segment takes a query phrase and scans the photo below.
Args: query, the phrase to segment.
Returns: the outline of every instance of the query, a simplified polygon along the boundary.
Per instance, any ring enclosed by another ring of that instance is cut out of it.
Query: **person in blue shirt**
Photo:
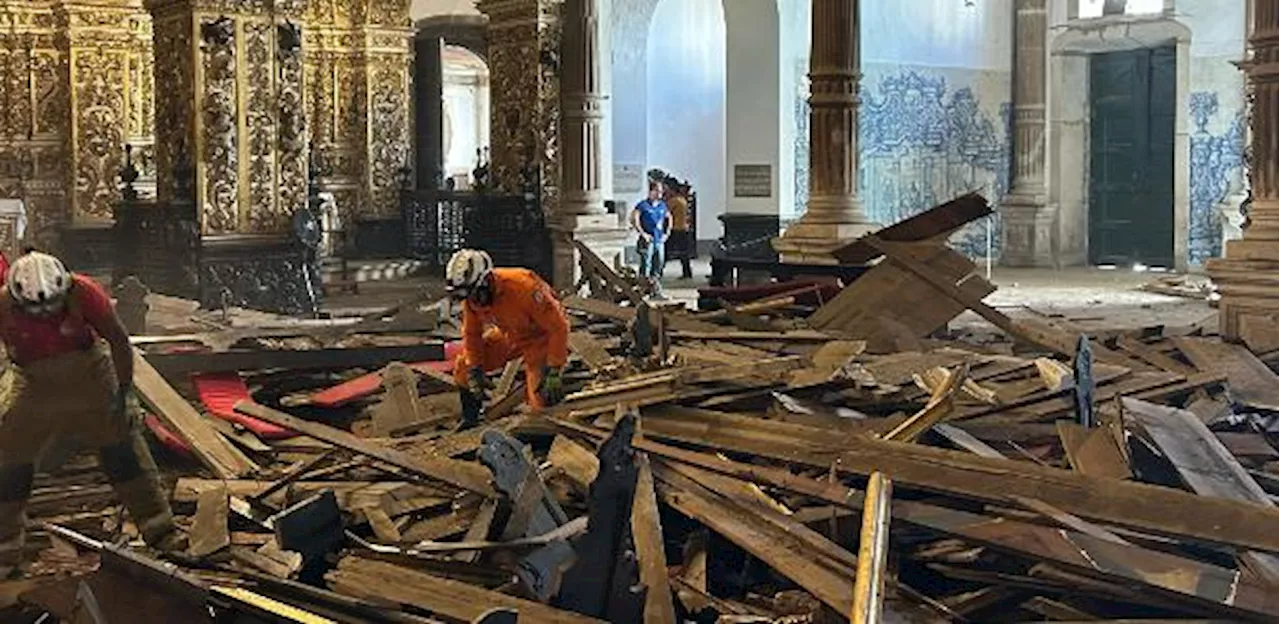
[[[660,281],[665,263],[664,252],[664,244],[672,225],[672,218],[662,197],[663,188],[661,182],[650,182],[647,198],[637,203],[631,214],[631,224],[641,236],[637,242],[637,250],[640,255],[640,264],[639,273],[642,278],[650,278],[656,295],[661,293]]]

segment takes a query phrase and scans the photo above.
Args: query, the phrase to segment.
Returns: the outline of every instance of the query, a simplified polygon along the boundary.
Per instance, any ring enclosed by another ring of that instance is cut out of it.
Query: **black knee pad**
[[[131,439],[125,439],[115,444],[99,448],[99,457],[103,470],[111,483],[123,483],[133,480],[144,473]]]
[[[6,502],[23,501],[27,499],[32,491],[34,474],[34,466],[31,462],[22,464],[6,465],[0,466],[0,502]]]

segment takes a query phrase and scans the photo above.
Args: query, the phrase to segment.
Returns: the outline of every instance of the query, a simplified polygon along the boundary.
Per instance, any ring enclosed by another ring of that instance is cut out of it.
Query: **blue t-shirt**
[[[662,229],[667,213],[667,205],[661,199],[654,202],[646,199],[639,202],[635,207],[640,216],[640,225],[644,232],[653,236],[656,243],[665,240],[665,233]]]

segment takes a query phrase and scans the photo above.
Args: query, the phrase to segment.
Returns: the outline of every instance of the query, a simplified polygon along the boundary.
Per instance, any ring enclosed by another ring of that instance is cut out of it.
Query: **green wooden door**
[[[1089,210],[1089,259],[1092,264],[1141,262],[1150,265],[1173,267],[1174,233],[1173,162],[1174,154],[1175,82],[1175,51],[1173,46],[1091,55],[1090,87],[1091,119]]]

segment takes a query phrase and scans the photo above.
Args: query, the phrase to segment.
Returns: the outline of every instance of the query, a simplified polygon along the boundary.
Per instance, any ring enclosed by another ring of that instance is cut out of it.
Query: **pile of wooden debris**
[[[778,285],[710,312],[647,304],[592,258],[586,283],[602,298],[566,297],[574,329],[567,401],[536,414],[525,409],[518,361],[498,376],[482,428],[456,432],[458,404],[443,362],[457,331],[432,322],[375,335],[376,318],[346,329],[345,338],[302,349],[282,331],[236,340],[273,340],[276,350],[246,349],[230,342],[199,352],[171,348],[177,339],[145,338],[137,382],[173,482],[173,503],[191,537],[190,553],[165,559],[119,544],[136,536],[91,460],[76,459],[39,479],[30,510],[40,552],[23,579],[5,585],[12,606],[3,621],[32,621],[47,611],[66,621],[202,621],[211,610],[255,621],[346,622],[509,621],[545,622],[1072,621],[1148,618],[1273,622],[1277,617],[1276,353],[1256,354],[1197,327],[1082,333],[1062,324],[1018,322],[981,302],[994,288],[940,240],[986,208],[964,198],[852,244],[841,257],[870,268],[847,287]],[[976,344],[947,337],[946,324],[969,309],[1005,332],[1007,342]]]

